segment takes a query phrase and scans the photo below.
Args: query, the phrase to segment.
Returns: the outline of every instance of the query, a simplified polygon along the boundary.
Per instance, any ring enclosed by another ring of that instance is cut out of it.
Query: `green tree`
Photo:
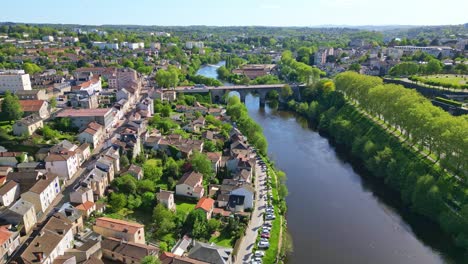
[[[191,160],[192,168],[197,172],[201,173],[205,176],[213,176],[214,174],[213,168],[210,161],[205,154],[197,152],[196,152],[192,155]]]
[[[167,209],[163,204],[159,203],[154,209],[153,214],[153,218],[155,226],[156,231],[156,235],[158,238],[162,238],[164,236],[173,232],[176,226],[175,221],[175,217],[174,213]]]
[[[3,115],[6,120],[14,121],[20,119],[23,115],[23,111],[19,102],[18,96],[11,94],[11,92],[7,90],[4,97],[3,101],[1,103],[2,117]]]
[[[281,90],[280,94],[282,99],[286,100],[292,96],[293,95],[293,91],[291,87],[289,85],[285,85]]]
[[[36,64],[27,62],[23,64],[23,70],[27,73],[31,75],[42,72],[42,69]]]
[[[442,69],[442,64],[439,60],[435,59],[431,59],[427,64],[425,70],[427,74],[433,74],[440,73]]]
[[[142,259],[140,263],[143,264],[160,264],[162,263],[157,256],[156,256],[148,255],[150,256],[146,256],[143,258]]]
[[[350,65],[349,70],[351,71],[360,72],[361,68],[361,65],[358,63],[354,63]]]
[[[109,197],[109,201],[108,202],[111,207],[111,209],[113,212],[117,212],[124,208],[127,204],[127,196],[126,198],[125,194],[119,193],[111,193]]]
[[[55,96],[53,96],[50,100],[50,105],[51,109],[52,109],[56,108],[57,104],[57,101]]]

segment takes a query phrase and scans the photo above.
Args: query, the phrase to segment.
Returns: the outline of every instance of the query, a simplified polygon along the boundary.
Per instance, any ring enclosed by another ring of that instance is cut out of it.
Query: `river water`
[[[288,263],[371,263],[388,264],[421,263],[427,264],[438,263],[468,263],[461,252],[457,250],[450,239],[443,234],[438,226],[412,213],[402,205],[398,195],[356,165],[352,166],[348,157],[335,149],[326,138],[310,128],[305,121],[291,113],[259,107],[259,99],[250,95],[246,98],[246,105],[252,118],[262,126],[269,145],[269,154],[278,168],[286,172],[288,178],[287,185],[289,192],[287,199],[288,210],[287,217],[287,224],[293,240],[294,251],[288,258]],[[208,66],[200,70],[204,72],[216,72],[215,67]],[[217,77],[213,74],[207,77]]]

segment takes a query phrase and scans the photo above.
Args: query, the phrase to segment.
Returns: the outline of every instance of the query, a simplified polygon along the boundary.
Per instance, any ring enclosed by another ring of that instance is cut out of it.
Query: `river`
[[[248,95],[246,105],[252,118],[262,126],[269,145],[269,154],[279,168],[287,173],[287,187],[289,188],[287,222],[294,244],[294,252],[288,258],[288,263],[371,263],[388,264],[421,263],[427,264],[438,263],[468,263],[463,260],[463,253],[456,249],[451,240],[443,234],[437,225],[411,213],[403,206],[396,193],[385,186],[377,179],[367,176],[365,171],[356,166],[352,166],[348,157],[335,149],[326,138],[310,128],[305,121],[291,113],[264,108],[260,108],[258,98]],[[214,70],[203,69],[206,73]]]

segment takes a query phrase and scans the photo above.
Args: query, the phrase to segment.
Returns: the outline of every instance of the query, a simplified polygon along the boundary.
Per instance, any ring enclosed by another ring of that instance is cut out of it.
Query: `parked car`
[[[263,257],[265,254],[265,252],[263,251],[255,251],[254,256],[257,257]]]
[[[272,220],[276,219],[276,216],[271,214],[267,214],[269,215],[266,215],[266,220]]]
[[[261,248],[269,248],[270,245],[269,242],[260,241],[258,244],[258,247]]]
[[[261,236],[263,238],[270,238],[270,234],[268,233],[262,233]]]

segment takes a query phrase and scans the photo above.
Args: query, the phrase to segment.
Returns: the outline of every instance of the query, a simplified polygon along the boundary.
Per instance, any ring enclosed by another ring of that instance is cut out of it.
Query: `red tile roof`
[[[96,224],[94,225],[119,232],[125,232],[125,231],[131,234],[135,234],[139,229],[144,228],[144,225],[132,222],[129,222],[121,220],[113,219],[105,217],[101,217],[96,219]]]
[[[3,225],[5,226],[0,226],[0,245],[3,245],[6,241],[10,240],[9,239],[13,234],[14,233],[8,230],[8,225]]]
[[[38,112],[41,108],[45,102],[44,100],[19,100],[20,105],[24,112]]]
[[[79,210],[87,211],[92,208],[95,204],[94,203],[90,201],[86,201],[86,202],[75,207]]]
[[[57,117],[85,117],[100,116],[104,116],[108,114],[113,109],[109,108],[100,108],[96,109],[66,109],[57,114]]]
[[[202,197],[198,202],[195,208],[196,209],[202,209],[207,212],[211,211],[212,210],[214,206],[214,202],[215,202],[212,198],[206,197]]]

